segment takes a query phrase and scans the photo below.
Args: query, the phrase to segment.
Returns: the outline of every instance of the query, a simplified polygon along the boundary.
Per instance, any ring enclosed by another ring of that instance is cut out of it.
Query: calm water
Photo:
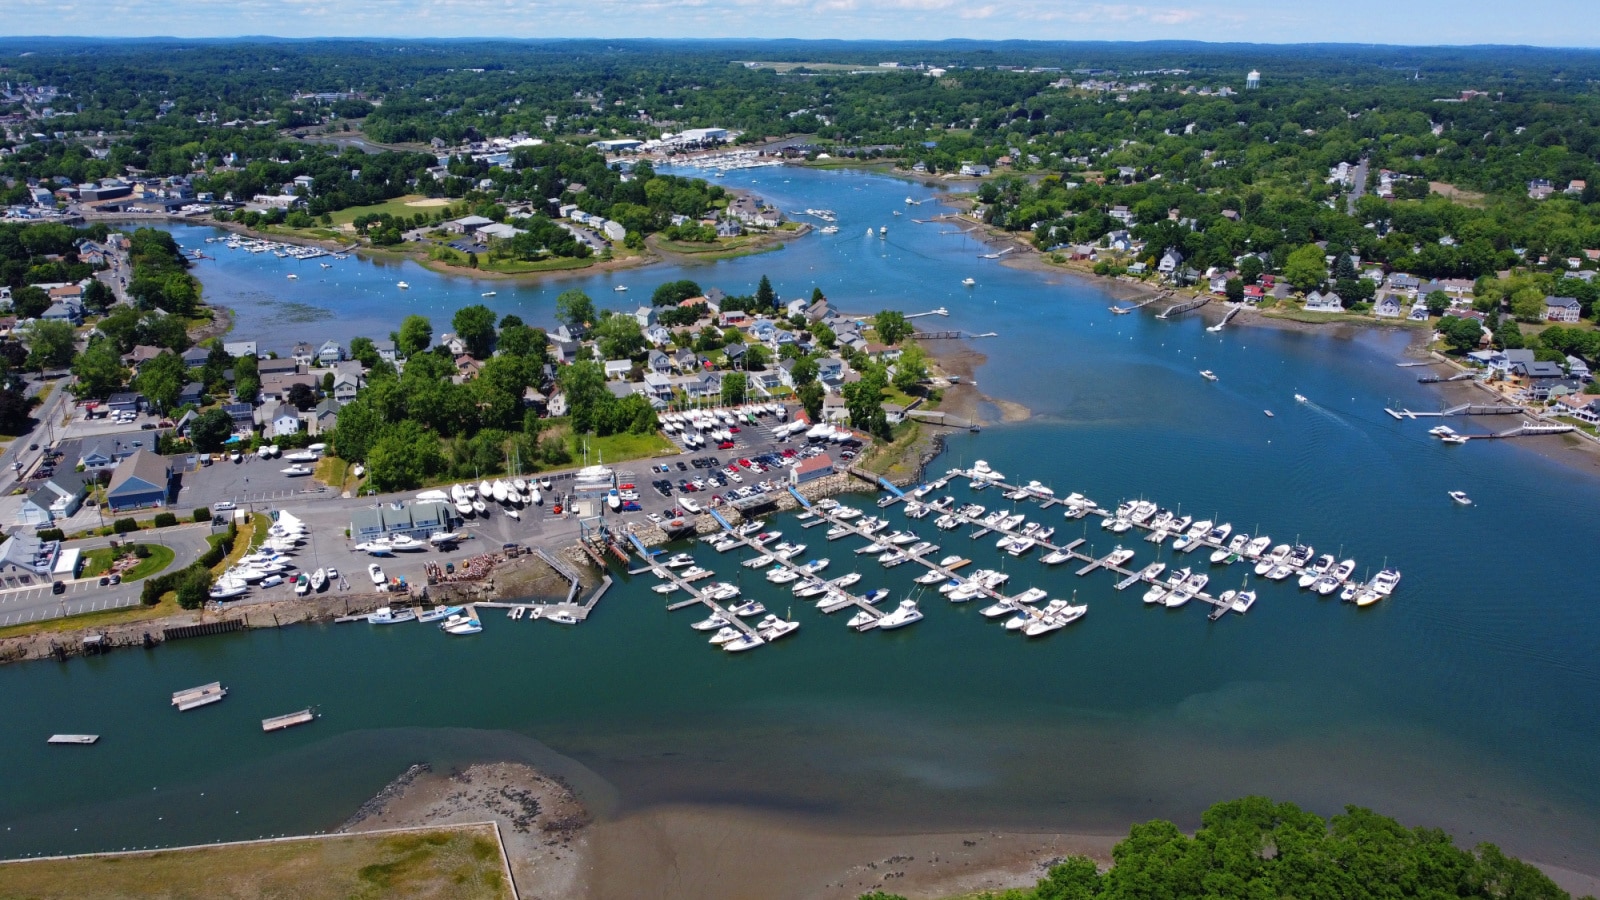
[[[1202,609],[1149,609],[1103,574],[1083,578],[1006,558],[1016,589],[1035,584],[1091,604],[1091,614],[1068,630],[1031,643],[930,594],[923,623],[899,633],[857,635],[704,547],[693,552],[780,611],[790,606],[805,626],[784,644],[735,657],[716,652],[642,584],[618,584],[585,627],[569,630],[491,618],[478,638],[446,641],[433,628],[306,627],[193,641],[97,659],[0,667],[0,754],[13,774],[0,798],[0,855],[115,848],[332,828],[409,762],[519,758],[570,774],[603,810],[682,800],[790,810],[838,827],[1024,827],[1120,830],[1131,821],[1162,815],[1192,825],[1206,804],[1253,791],[1332,811],[1353,802],[1589,872],[1600,871],[1599,593],[1590,574],[1600,486],[1507,441],[1448,448],[1381,413],[1388,404],[1432,409],[1437,399],[1397,362],[1405,339],[1380,333],[1355,339],[1238,329],[1210,335],[1200,322],[1111,315],[1094,285],[999,267],[949,225],[910,223],[936,206],[904,207],[926,189],[857,174],[759,170],[727,177],[793,208],[834,208],[843,235],[810,237],[780,252],[686,270],[662,266],[529,289],[437,276],[411,264],[334,263],[335,268],[225,251],[199,269],[209,297],[239,310],[238,335],[283,350],[296,339],[386,333],[405,311],[426,311],[446,330],[449,311],[492,288],[495,308],[548,322],[555,293],[577,283],[603,303],[646,302],[655,283],[682,276],[742,293],[766,272],[786,297],[820,286],[845,310],[951,308],[948,326],[1002,335],[977,344],[991,357],[977,376],[985,391],[1030,406],[1033,420],[952,438],[944,464],[983,458],[1008,475],[1087,493],[1105,505],[1134,495],[1380,566],[1387,559],[1406,573],[1395,598],[1364,611],[1267,583],[1250,615],[1207,624]],[[223,704],[179,717],[166,704],[169,691],[216,678],[233,690]],[[258,719],[314,703],[325,713],[314,726],[264,736]],[[993,545],[953,532],[932,539],[985,565],[1001,564]],[[862,564],[863,587],[909,588],[918,570]],[[783,526],[847,572],[862,559],[789,521]],[[103,734],[93,749],[46,747],[42,737],[65,730]],[[1047,516],[1063,538],[1083,534],[1103,553],[1111,534]],[[1211,568],[1218,590],[1238,585],[1242,570]],[[1477,502],[1462,509],[1444,495],[1459,487]],[[1006,501],[991,490],[972,496],[989,506]],[[1135,540],[1141,564],[1158,552]],[[178,229],[192,247],[206,232]],[[888,240],[861,236],[887,223]]]

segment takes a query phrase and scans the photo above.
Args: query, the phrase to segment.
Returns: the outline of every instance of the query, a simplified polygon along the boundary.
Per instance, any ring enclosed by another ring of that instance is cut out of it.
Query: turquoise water
[[[238,308],[240,337],[266,341],[380,333],[412,309],[437,316],[492,289],[495,308],[547,322],[556,292],[578,283],[603,303],[645,302],[654,284],[681,276],[743,292],[766,272],[786,297],[819,285],[845,310],[951,308],[942,325],[1001,336],[974,343],[990,357],[977,376],[985,392],[1029,406],[1030,421],[953,436],[937,468],[983,458],[1008,475],[1090,495],[1105,505],[1135,495],[1357,559],[1365,570],[1390,562],[1406,573],[1395,597],[1365,611],[1269,583],[1250,615],[1208,624],[1201,608],[1149,609],[1102,573],[1085,578],[1006,558],[1014,588],[1036,585],[1090,603],[1090,615],[1065,631],[1031,643],[930,594],[924,622],[900,632],[858,635],[702,546],[692,551],[780,611],[791,606],[804,627],[783,644],[735,657],[716,652],[642,584],[620,583],[580,629],[489,619],[484,635],[452,641],[425,627],[312,626],[199,640],[94,659],[0,667],[0,753],[13,775],[0,799],[0,855],[115,848],[332,828],[409,762],[518,758],[567,773],[603,811],[685,801],[790,811],[836,828],[1020,827],[1111,830],[1158,815],[1192,825],[1208,803],[1255,791],[1331,812],[1353,802],[1589,872],[1600,871],[1599,594],[1586,565],[1593,552],[1600,483],[1506,441],[1447,448],[1425,436],[1426,422],[1395,423],[1381,407],[1435,408],[1436,396],[1398,367],[1405,337],[1381,332],[1354,338],[1253,328],[1207,333],[1200,321],[1110,315],[1096,285],[997,266],[949,225],[909,223],[936,208],[901,203],[931,191],[875,176],[768,169],[729,175],[789,208],[834,208],[842,235],[808,237],[777,253],[687,269],[660,266],[529,289],[437,276],[411,264],[335,263],[335,268],[224,251],[198,269],[211,298]],[[225,702],[181,717],[166,705],[170,691],[216,678],[233,690]],[[927,518],[911,527],[984,566],[1001,564],[992,542],[938,532]],[[842,572],[858,565],[853,546],[779,520]],[[315,725],[264,736],[258,719],[316,703],[324,715]],[[862,564],[863,586],[907,590],[917,570]],[[96,748],[47,748],[43,736],[64,730],[102,733]],[[285,297],[326,314],[292,333],[282,325]],[[1084,534],[1101,553],[1114,544],[1110,533],[1053,518],[1060,538]],[[1243,571],[1215,568],[1217,589],[1236,586]],[[1462,509],[1444,495],[1459,487],[1477,502]],[[890,226],[887,241],[861,236],[868,224]],[[1156,558],[1152,545],[1134,540],[1138,563]],[[969,496],[992,507],[1005,500],[990,490]],[[403,296],[381,286],[403,278],[414,287]]]

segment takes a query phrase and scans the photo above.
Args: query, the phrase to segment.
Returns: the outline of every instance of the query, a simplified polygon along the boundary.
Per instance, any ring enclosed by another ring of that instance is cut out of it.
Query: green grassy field
[[[337,226],[351,223],[360,216],[372,214],[386,214],[411,217],[419,213],[431,214],[441,208],[436,206],[409,206],[410,202],[428,199],[420,195],[405,195],[379,204],[351,207],[330,213],[331,221]]]
[[[492,827],[479,825],[402,833],[355,835],[62,860],[23,861],[0,864],[0,897],[88,900],[140,897],[185,900],[207,898],[293,898],[297,900],[347,900],[351,898],[460,898],[499,900],[514,896],[503,869],[498,838]]]
[[[617,434],[604,437],[589,436],[580,439],[574,437],[573,452],[575,459],[582,460],[583,442],[587,443],[590,458],[593,463],[603,459],[607,465],[628,460],[674,454],[679,451],[673,444],[656,431],[645,435]]]
[[[160,544],[141,544],[148,550],[150,555],[139,562],[134,568],[127,571],[123,576],[122,581],[134,581],[161,572],[174,561],[175,550]],[[121,549],[99,548],[86,551],[83,555],[84,563],[79,576],[85,578],[94,577],[107,572],[115,559],[125,554]]]

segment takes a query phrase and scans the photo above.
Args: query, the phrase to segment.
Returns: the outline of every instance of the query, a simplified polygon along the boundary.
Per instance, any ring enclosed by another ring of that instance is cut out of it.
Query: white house
[[[1314,291],[1305,299],[1305,311],[1339,313],[1344,311],[1341,297],[1332,291],[1325,293]]]
[[[1573,297],[1546,297],[1545,302],[1546,308],[1545,319],[1550,321],[1574,323],[1579,321],[1581,317],[1581,303]]]
[[[1400,300],[1394,294],[1388,294],[1378,300],[1373,309],[1374,315],[1379,317],[1398,318],[1402,315]]]

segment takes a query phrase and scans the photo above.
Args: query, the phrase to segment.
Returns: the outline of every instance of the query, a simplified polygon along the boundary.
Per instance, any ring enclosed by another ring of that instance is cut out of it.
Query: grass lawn
[[[871,451],[857,461],[860,468],[891,478],[902,475],[910,475],[914,470],[918,459],[911,452],[921,435],[920,424],[914,420],[907,419],[894,427],[891,440],[888,444],[875,443]]]
[[[399,197],[379,204],[351,207],[330,213],[331,220],[335,226],[353,223],[356,218],[365,215],[389,214],[395,216],[411,217],[420,213],[430,215],[440,207],[407,206],[408,202],[426,199],[421,195],[412,194]]]
[[[325,456],[317,462],[312,478],[324,483],[334,490],[342,492],[352,477],[350,473],[351,464],[337,457]]]
[[[712,243],[670,241],[660,237],[654,238],[654,245],[658,250],[683,255],[693,256],[698,259],[709,260],[729,259],[781,249],[784,243],[776,237],[765,235],[745,235],[737,238],[720,239]]]
[[[604,437],[588,436],[584,437],[574,436],[572,450],[575,460],[581,461],[583,457],[583,445],[587,443],[591,465],[602,460],[608,465],[629,460],[676,454],[678,448],[656,431],[644,435],[616,434]]]
[[[484,254],[480,254],[479,270],[501,274],[521,274],[537,272],[568,270],[587,268],[598,262],[595,258],[581,259],[566,257],[557,257],[528,261],[511,259],[489,260]]]
[[[148,550],[150,555],[142,560],[133,568],[127,571],[122,577],[122,581],[134,581],[163,571],[175,559],[175,550],[160,544],[139,544]],[[80,577],[88,578],[107,573],[115,559],[127,554],[125,548],[114,550],[107,548],[99,548],[86,551],[83,555],[84,563]]]
[[[504,874],[499,843],[493,828],[480,825],[391,834],[354,835],[61,860],[18,861],[0,866],[6,896],[93,900],[124,897],[203,898],[222,896],[242,898],[292,897],[298,900],[393,897],[510,898],[513,894]]]

